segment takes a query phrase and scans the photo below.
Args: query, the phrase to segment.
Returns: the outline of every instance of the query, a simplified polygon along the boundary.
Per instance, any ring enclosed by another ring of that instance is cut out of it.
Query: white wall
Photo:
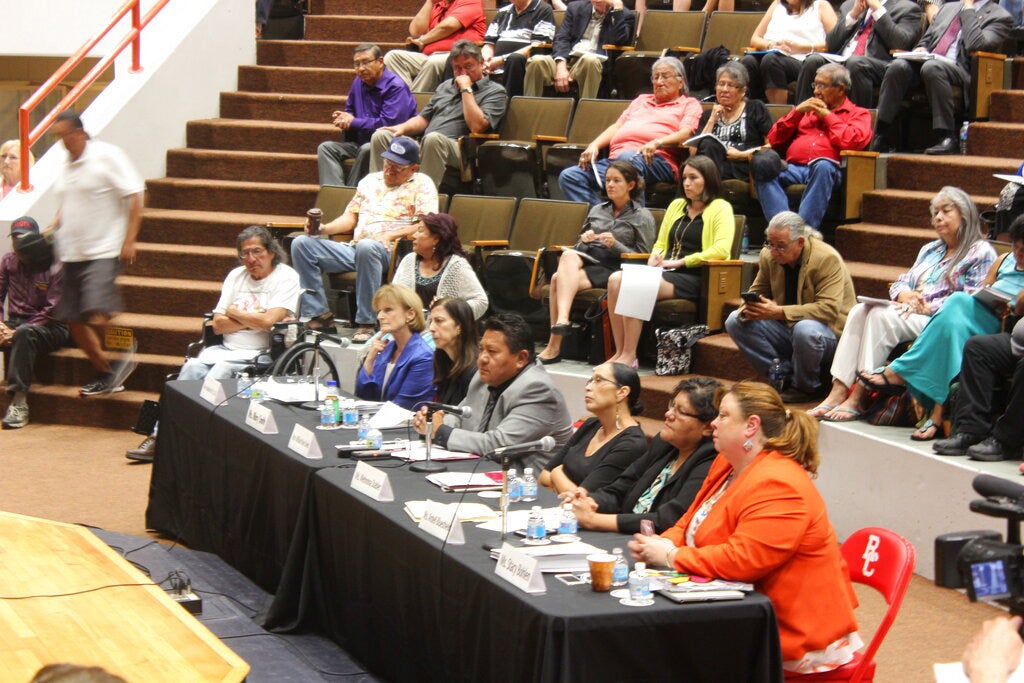
[[[165,176],[165,150],[185,146],[185,124],[188,120],[211,118],[219,116],[219,92],[237,89],[237,65],[255,63],[254,3],[235,0],[172,0],[142,33],[142,73],[130,74],[130,47],[116,60],[116,78],[82,114],[87,130],[94,136],[122,147],[146,179]],[[5,1],[5,33],[15,38],[5,42],[5,51],[14,54],[70,54],[109,20],[123,0],[37,0],[15,3]],[[6,235],[11,221],[22,215],[33,215],[42,226],[48,224],[56,208],[50,189],[66,156],[62,146],[56,145],[37,162],[31,173],[33,191],[25,193],[12,192],[0,202],[0,234]],[[14,7],[13,27],[6,14]],[[7,240],[2,240],[0,251],[10,247]],[[144,13],[151,0],[143,2]]]

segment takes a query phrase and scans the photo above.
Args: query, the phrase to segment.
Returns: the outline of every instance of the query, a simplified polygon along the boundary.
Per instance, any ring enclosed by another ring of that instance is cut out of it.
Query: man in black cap
[[[41,353],[49,353],[66,345],[69,338],[68,328],[53,317],[53,310],[60,298],[62,278],[62,272],[53,262],[52,250],[40,233],[36,220],[26,216],[13,221],[11,233],[13,251],[5,254],[0,261],[0,308],[6,298],[9,317],[0,325],[0,349],[6,354],[7,376],[7,394],[13,396],[2,423],[3,429],[16,429],[29,424],[29,411],[27,400],[35,359]]]

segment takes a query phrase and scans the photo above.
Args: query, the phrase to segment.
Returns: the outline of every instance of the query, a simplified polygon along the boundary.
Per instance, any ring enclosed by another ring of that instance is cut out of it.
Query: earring
[[[743,449],[748,452],[752,450],[754,444],[753,444],[752,440],[748,438],[743,444]]]
[[[622,424],[621,422],[619,410],[617,408],[616,413],[616,430],[621,430],[622,428]]]

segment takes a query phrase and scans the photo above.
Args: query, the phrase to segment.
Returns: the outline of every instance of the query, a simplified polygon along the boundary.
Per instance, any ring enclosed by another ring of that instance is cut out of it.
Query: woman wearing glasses
[[[715,380],[705,377],[692,377],[681,381],[676,388],[676,393],[665,414],[665,422],[660,432],[651,442],[645,453],[639,457],[612,482],[599,489],[582,487],[563,492],[563,499],[572,502],[581,527],[594,530],[634,533],[640,532],[642,520],[650,520],[658,533],[672,527],[688,508],[702,485],[716,453],[711,437],[711,421],[717,416],[723,386]]]
[[[596,368],[585,386],[585,405],[594,416],[581,425],[567,443],[548,463],[540,475],[539,482],[557,493],[576,490],[579,486],[591,489],[599,488],[613,481],[643,450],[647,441],[634,416],[642,411],[639,377],[634,370],[621,364],[606,363]]]
[[[20,149],[20,142],[16,140],[9,140],[0,145],[0,198],[5,197],[10,191],[14,189],[21,180]],[[29,165],[34,164],[35,158],[29,151]]]

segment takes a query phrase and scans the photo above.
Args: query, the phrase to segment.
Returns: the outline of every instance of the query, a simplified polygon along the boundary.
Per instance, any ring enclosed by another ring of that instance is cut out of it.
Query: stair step
[[[257,43],[257,64],[263,66],[315,67],[331,68],[351,67],[354,60],[354,48],[366,41],[278,40],[264,40]],[[379,42],[375,44],[381,49],[382,54],[394,49],[405,49],[405,42]]]
[[[341,96],[347,94],[355,77],[354,70],[350,68],[326,68],[241,65],[238,70],[238,87],[240,91],[292,93],[297,94],[319,94]]]
[[[167,154],[167,175],[171,177],[262,182],[295,183],[319,183],[316,154],[299,154],[199,149],[170,149]]]
[[[294,215],[272,215],[248,213],[222,212],[153,208],[149,207],[143,210],[140,232],[140,239],[144,241],[179,244],[222,246],[233,246],[240,231],[248,225],[261,225],[267,222],[297,221],[302,219]],[[298,215],[304,215],[305,210]]]
[[[193,279],[220,282],[230,270],[239,265],[237,251],[232,247],[196,245],[164,244],[143,242],[138,244],[138,253],[135,262],[125,267],[124,272],[129,275],[160,277],[176,277],[186,273]]]
[[[123,275],[118,278],[127,311],[156,313],[166,315],[199,317],[213,309],[219,299],[222,282],[203,281]]]
[[[408,35],[410,16],[361,16],[354,15],[311,15],[306,18],[305,38],[314,41],[341,41],[345,42],[358,41],[373,43],[378,42],[403,42]],[[364,6],[360,11],[364,12],[368,9]]]
[[[357,14],[368,11],[365,0],[311,0],[311,12],[316,15],[336,15]],[[423,5],[422,0],[388,0],[388,12],[395,15],[407,15],[410,19]]]
[[[930,201],[935,193],[922,191],[884,189],[866,192],[863,196],[862,211],[862,218],[864,222],[907,226],[922,225],[930,216]],[[994,206],[998,196],[971,195],[980,211],[986,210]]]
[[[235,119],[207,119],[188,122],[186,132],[187,144],[189,148],[212,150],[251,151],[265,153],[315,154],[318,145],[323,141],[337,138],[338,130],[328,123],[279,122],[275,121],[247,121]]]
[[[744,379],[758,378],[758,375],[726,332],[705,337],[698,341],[694,348],[692,372],[696,374],[736,381]]]
[[[220,97],[220,114],[223,119],[260,120],[322,124],[329,123],[333,111],[343,109],[348,96],[328,95],[308,95],[273,93],[235,92],[223,92]],[[285,41],[291,43],[295,41]]]
[[[852,278],[856,294],[866,296],[878,298],[888,298],[889,286],[913,264],[913,258],[904,265],[897,266],[893,265],[878,265],[868,262],[845,261]]]
[[[956,186],[972,194],[985,195],[998,195],[1006,181],[993,178],[994,173],[1015,173],[1019,164],[1017,160],[1001,157],[971,155],[963,156],[893,155],[887,161],[886,171],[888,188],[925,191],[935,193],[944,186]],[[915,225],[928,220],[926,213]]]
[[[151,354],[173,357],[180,366],[188,345],[201,338],[203,321],[201,316],[158,315],[141,313],[122,313],[114,320],[117,326],[131,328],[135,335],[139,350]]]
[[[907,267],[914,262],[922,246],[935,238],[935,233],[930,228],[898,227],[869,223],[856,223],[837,226],[835,246],[847,262],[857,261]],[[877,247],[881,244],[885,244],[884,250]]]
[[[90,382],[96,377],[96,371],[82,351],[76,348],[64,348],[40,359],[37,365],[35,376],[40,383],[48,385],[57,385],[61,384],[81,386]],[[181,354],[173,356],[144,353],[137,353],[135,358],[139,365],[125,383],[126,389],[159,392],[168,374],[175,373],[182,367],[184,349]]]
[[[990,120],[996,122],[1015,122],[1024,120],[1024,91],[1014,90],[1005,90],[992,92],[990,103]]]
[[[302,215],[314,204],[319,187],[315,184],[308,185],[252,182],[199,180],[174,178],[147,181],[147,189],[150,206],[161,208],[186,208],[214,211],[261,212],[278,214],[284,212],[297,216]]]
[[[160,393],[128,390],[109,395],[83,397],[78,394],[79,385],[46,385],[41,383],[33,386],[29,399],[30,413],[30,424],[57,424],[118,429],[129,429],[136,423],[140,406],[144,400],[159,401]],[[0,394],[2,409],[6,410],[7,394]]]
[[[1008,158],[1019,161],[1024,155],[1024,124],[989,121],[972,123],[969,130],[967,152],[972,155],[985,155]]]

